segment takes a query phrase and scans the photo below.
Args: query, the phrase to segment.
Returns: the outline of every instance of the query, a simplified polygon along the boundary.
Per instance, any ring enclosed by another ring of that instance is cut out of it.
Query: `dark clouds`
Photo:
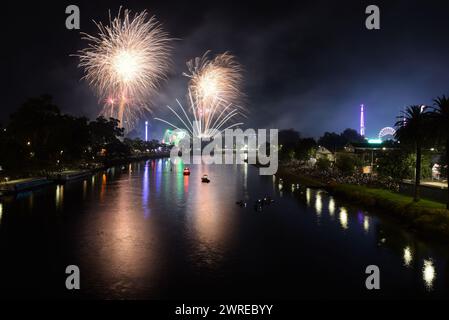
[[[217,2],[123,1],[125,7],[137,11],[145,9],[156,15],[173,37],[180,39],[175,42],[173,71],[168,82],[163,85],[160,95],[152,99],[155,106],[153,116],[170,117],[164,106],[175,104],[175,98],[184,99],[187,80],[181,75],[185,68],[185,61],[208,50],[215,52],[232,51],[245,67],[247,102],[250,113],[247,124],[253,127],[295,128],[308,135],[318,136],[325,131],[340,131],[347,127],[358,128],[358,105],[363,102],[367,107],[367,131],[370,136],[375,135],[381,127],[393,124],[402,106],[418,103],[430,103],[434,96],[449,92],[449,45],[448,41],[449,29],[449,5],[442,1],[401,1],[377,2],[381,9],[381,31],[367,31],[364,26],[366,1],[308,1],[273,1],[266,3]],[[78,32],[67,31],[64,26],[66,2],[62,1],[57,5],[43,1],[27,6],[21,4],[7,5],[8,13],[2,22],[10,50],[6,54],[2,87],[6,89],[6,97],[0,113],[1,120],[27,97],[47,92],[53,95],[64,111],[94,117],[100,108],[93,93],[80,78],[83,74],[76,66],[77,60],[69,55],[82,47]],[[78,2],[81,12],[81,31],[95,32],[91,19],[106,21],[109,7],[115,12],[122,3],[114,1]],[[154,134],[159,135],[163,126],[152,121]]]

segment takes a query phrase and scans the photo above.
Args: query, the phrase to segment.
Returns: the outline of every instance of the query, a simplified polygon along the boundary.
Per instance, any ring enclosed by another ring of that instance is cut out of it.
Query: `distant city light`
[[[382,140],[380,139],[369,139],[368,142],[370,144],[381,144],[382,142]]]
[[[148,139],[148,121],[145,121],[145,140],[147,143]]]
[[[365,136],[365,123],[364,110],[364,106],[365,105],[361,104],[360,109],[360,134],[361,136]]]

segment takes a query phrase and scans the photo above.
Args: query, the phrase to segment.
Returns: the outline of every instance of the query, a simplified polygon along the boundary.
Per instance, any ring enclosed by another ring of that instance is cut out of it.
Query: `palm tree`
[[[446,157],[446,165],[449,161],[449,99],[444,94],[442,97],[438,97],[434,99],[434,103],[435,107],[432,113],[432,123],[437,130],[438,136],[438,140],[443,143],[445,147]],[[446,173],[447,173],[446,177],[448,181],[448,200],[446,205],[449,210],[449,168],[447,168]]]
[[[414,149],[416,156],[415,174],[414,195],[414,201],[419,201],[420,194],[419,191],[421,176],[421,166],[422,148],[427,139],[428,131],[428,121],[430,113],[427,111],[425,106],[413,105],[408,107],[398,116],[398,120],[395,125],[397,129],[395,135],[397,140],[400,142],[401,146],[410,146]]]

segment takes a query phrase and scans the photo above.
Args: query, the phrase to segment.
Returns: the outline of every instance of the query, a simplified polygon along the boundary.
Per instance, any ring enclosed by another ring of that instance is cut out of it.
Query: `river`
[[[449,296],[449,251],[447,245],[422,239],[404,229],[385,214],[372,213],[343,202],[322,190],[282,184],[272,176],[259,176],[257,168],[246,165],[192,165],[190,177],[182,174],[183,164],[173,165],[165,158],[108,169],[87,179],[48,187],[0,200],[0,295],[4,297],[124,299],[181,299],[266,298],[270,299],[345,298],[436,298]],[[65,269],[70,264],[80,268],[81,289],[68,291],[65,287]],[[380,270],[380,290],[367,290],[365,285],[367,265],[377,265]],[[255,210],[253,202],[267,195],[275,200],[261,210]],[[201,183],[201,176],[207,172],[212,182]],[[247,208],[238,206],[235,202],[242,199],[248,202]]]

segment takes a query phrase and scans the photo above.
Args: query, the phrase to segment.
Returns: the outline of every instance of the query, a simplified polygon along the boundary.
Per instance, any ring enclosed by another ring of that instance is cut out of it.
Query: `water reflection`
[[[149,161],[146,161],[144,170],[143,179],[142,184],[143,182],[142,191],[142,205],[144,213],[144,217],[147,219],[150,213],[150,210],[148,202],[149,200],[149,187],[150,189],[149,182]]]
[[[130,192],[128,179],[122,179],[118,185],[119,191],[116,198],[111,199],[110,205],[107,212],[109,217],[107,224],[100,227],[107,232],[104,239],[100,240],[105,242],[101,248],[104,255],[101,260],[106,275],[110,275],[116,272],[122,275],[134,277],[138,277],[146,272],[150,272],[145,262],[150,258],[148,255],[152,250],[146,250],[145,242],[141,238],[142,227],[145,226],[140,219],[141,215],[141,211],[140,206],[134,205],[141,195]]]
[[[56,207],[57,209],[61,209],[63,204],[64,196],[64,185],[57,185],[56,188],[55,195],[55,199]]]
[[[105,193],[106,187],[107,178],[105,173],[103,173],[102,176],[101,188],[100,193],[100,201],[103,201]]]
[[[403,253],[404,266],[409,267],[411,266],[411,263],[413,259],[413,254],[411,248],[408,246],[404,248]]]
[[[330,197],[329,199],[329,203],[328,208],[330,216],[333,217],[335,213],[335,202],[333,197]]]
[[[341,207],[340,202],[324,191],[285,184],[286,192],[281,200],[283,180],[261,179],[252,166],[238,167],[191,166],[192,176],[183,176],[183,167],[160,160],[150,160],[138,166],[117,167],[116,177],[110,172],[93,176],[92,193],[89,179],[60,186],[51,186],[42,193],[36,192],[33,213],[43,209],[55,212],[55,196],[57,208],[63,208],[65,215],[77,214],[82,209],[90,214],[75,216],[81,222],[63,226],[76,235],[74,247],[79,248],[79,252],[69,251],[70,258],[92,267],[85,271],[94,280],[93,284],[116,293],[121,297],[131,297],[140,290],[152,297],[157,297],[159,288],[142,287],[141,283],[161,283],[161,288],[176,291],[181,285],[166,279],[173,276],[175,280],[198,277],[199,291],[206,287],[202,281],[211,281],[210,275],[224,276],[214,284],[219,291],[229,279],[245,282],[245,276],[257,268],[255,274],[273,280],[272,275],[282,274],[296,285],[304,280],[298,278],[298,274],[308,274],[319,280],[322,269],[315,266],[306,267],[294,261],[323,261],[330,266],[347,265],[351,271],[367,260],[375,260],[388,276],[388,288],[381,292],[386,296],[400,294],[401,288],[410,288],[410,297],[431,297],[447,293],[447,250],[417,239],[411,234],[373,212],[367,213],[354,206]],[[2,238],[8,234],[5,230],[15,223],[38,215],[15,215],[26,208],[32,199],[30,195],[11,203],[5,197],[0,204],[0,230]],[[243,199],[251,201],[272,192],[273,188],[279,190],[272,205],[265,207],[262,214],[255,214],[252,205],[245,209],[235,205],[235,201]],[[310,288],[316,285],[322,288],[341,288],[342,296],[356,294],[359,287],[341,286],[340,281],[305,283]],[[285,258],[284,251],[293,256],[291,268],[282,268],[278,262]],[[52,235],[55,244],[68,244],[57,228]],[[322,249],[338,250],[338,254],[323,258]],[[201,184],[202,173],[208,173],[212,180],[211,184]],[[340,270],[334,273],[330,270],[332,278],[338,279],[340,271],[347,277],[351,277],[350,272]],[[279,292],[268,284],[265,292]],[[278,237],[280,231],[287,237]],[[305,236],[308,245],[302,245]],[[295,190],[294,194],[289,193],[291,187]],[[97,200],[104,196],[102,204]],[[129,170],[134,173],[128,178]]]
[[[435,279],[436,275],[435,268],[431,259],[427,259],[429,260],[424,260],[423,271],[423,278],[427,290],[430,291],[433,289],[433,283]]]
[[[339,217],[340,224],[342,228],[346,230],[348,227],[348,214],[346,208],[342,207],[340,210]]]
[[[370,221],[368,220],[370,220],[368,216],[364,216],[363,223],[363,227],[365,232],[368,232],[369,230],[370,225]]]
[[[84,180],[83,183],[83,200],[87,199],[86,198],[87,192],[87,180]]]
[[[315,209],[317,213],[318,216],[320,216],[322,212],[322,197],[320,192],[318,191],[316,195],[315,205]]]

